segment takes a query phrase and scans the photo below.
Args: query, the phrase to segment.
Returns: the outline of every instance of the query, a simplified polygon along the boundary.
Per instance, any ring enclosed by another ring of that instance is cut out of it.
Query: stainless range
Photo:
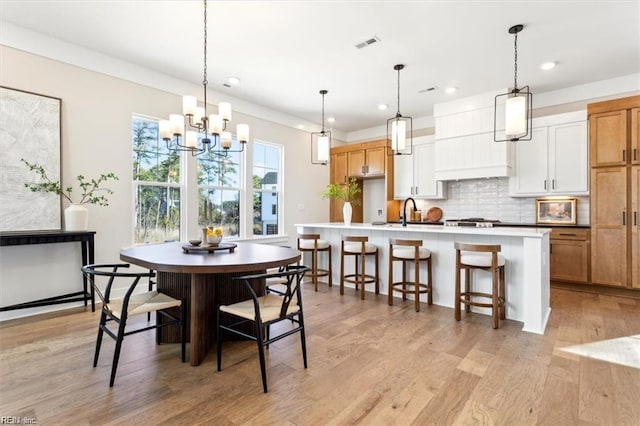
[[[491,228],[495,224],[501,222],[498,220],[494,220],[482,218],[466,218],[464,219],[451,219],[445,220],[444,226],[451,226],[455,227],[458,226],[462,226],[482,228]]]

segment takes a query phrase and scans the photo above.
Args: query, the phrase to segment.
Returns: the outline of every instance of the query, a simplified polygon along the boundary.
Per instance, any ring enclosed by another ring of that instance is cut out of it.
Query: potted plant
[[[322,198],[335,198],[344,201],[343,212],[343,218],[345,226],[349,226],[351,222],[352,212],[352,208],[351,204],[360,205],[360,199],[357,195],[361,193],[361,189],[356,178],[351,177],[347,184],[330,183],[322,194]]]
[[[102,206],[108,206],[108,200],[107,195],[113,194],[112,190],[102,186],[105,181],[112,180],[120,180],[114,173],[101,174],[98,179],[88,179],[81,175],[76,176],[81,193],[80,200],[74,203],[71,197],[73,190],[71,186],[64,188],[61,185],[60,181],[53,181],[48,177],[44,168],[40,165],[35,163],[31,163],[22,158],[21,161],[33,172],[39,177],[38,182],[25,183],[24,186],[33,192],[49,192],[61,196],[69,202],[69,206],[65,209],[65,231],[86,231],[88,228],[88,211],[83,204],[94,204]]]

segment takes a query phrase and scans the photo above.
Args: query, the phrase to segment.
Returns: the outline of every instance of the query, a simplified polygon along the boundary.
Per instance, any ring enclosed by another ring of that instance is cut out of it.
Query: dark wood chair
[[[461,304],[465,304],[465,312],[470,312],[472,306],[491,308],[493,328],[497,329],[499,325],[499,319],[506,319],[505,306],[505,258],[498,253],[502,250],[500,245],[471,244],[455,242],[454,246],[456,253],[455,305],[455,317],[458,322],[461,318]],[[491,293],[472,291],[470,274],[470,270],[483,270],[492,273],[492,289]],[[461,290],[461,270],[465,270],[465,290]],[[490,303],[478,302],[478,298],[490,298]]]
[[[185,363],[186,329],[186,320],[185,305],[179,300],[157,291],[135,292],[136,287],[143,278],[152,279],[155,275],[154,271],[144,272],[122,272],[121,269],[129,268],[129,264],[91,264],[82,267],[82,272],[88,279],[101,300],[102,305],[94,358],[93,367],[97,366],[103,336],[105,332],[116,341],[112,365],[109,387],[114,385],[117,368],[122,345],[125,336],[153,329],[157,330],[156,338],[159,345],[162,338],[161,333],[162,328],[171,325],[181,325],[181,360]],[[153,312],[166,318],[163,322],[157,321],[151,324],[147,320],[147,325],[131,329],[127,329],[127,321],[131,316]],[[110,297],[115,282],[119,282],[118,287],[122,287],[121,283],[125,281],[129,283],[124,296],[120,298]],[[97,282],[97,277],[102,276],[107,280],[106,285],[103,292]],[[112,323],[116,325],[113,330],[108,326]],[[180,315],[174,314],[176,309]]]
[[[297,249],[302,252],[311,252],[311,266],[307,276],[310,276],[314,285],[314,290],[318,291],[318,278],[322,276],[328,276],[328,283],[329,287],[332,287],[332,248],[329,242],[320,238],[320,234],[298,234],[297,243]],[[328,267],[325,269],[320,268],[318,264],[318,256],[320,252],[324,252],[328,253]]]
[[[289,265],[284,272],[264,273],[235,277],[234,280],[243,283],[251,298],[244,301],[228,305],[219,305],[217,311],[217,370],[222,371],[222,354],[223,332],[227,332],[253,340],[257,343],[264,392],[267,393],[267,380],[264,349],[272,343],[295,333],[300,333],[304,368],[307,368],[306,344],[301,289],[301,284],[305,273],[310,270],[307,266]],[[251,282],[268,280],[272,278],[286,278],[284,285],[286,289],[283,296],[271,292],[261,296],[257,296]],[[291,321],[292,327],[274,337],[270,336],[270,326],[285,320]],[[250,334],[244,326],[248,323],[253,323],[254,333]]]
[[[394,292],[398,292],[402,294],[402,299],[406,300],[408,294],[414,294],[415,312],[420,312],[420,295],[426,293],[427,295],[427,304],[432,306],[432,275],[431,252],[427,249],[421,246],[423,240],[390,239],[389,244],[389,278],[388,305],[393,306],[393,296]],[[399,261],[402,265],[402,280],[397,282],[393,282],[393,263]],[[420,262],[426,262],[427,266],[427,284],[420,282]],[[414,277],[412,281],[408,277],[408,268],[413,263],[414,271]]]
[[[375,284],[375,294],[379,294],[379,280],[378,273],[379,269],[378,258],[378,248],[374,244],[368,243],[368,236],[343,236],[341,241],[340,276],[340,294],[344,295],[344,282],[354,283],[356,291],[360,285],[361,300],[365,299],[365,284]],[[354,273],[349,274],[345,274],[345,256],[353,256],[355,260],[355,264]],[[366,274],[365,267],[366,256],[374,256],[375,260],[375,269],[374,274]]]

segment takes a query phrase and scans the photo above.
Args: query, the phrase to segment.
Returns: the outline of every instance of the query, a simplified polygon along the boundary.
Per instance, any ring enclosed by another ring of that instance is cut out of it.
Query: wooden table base
[[[190,364],[197,367],[203,361],[216,338],[216,315],[217,297],[221,304],[229,304],[244,300],[250,297],[243,285],[231,279],[236,276],[263,272],[265,271],[252,271],[254,272],[209,274],[190,274],[163,272],[158,272],[157,283],[159,291],[181,300],[186,304],[187,316],[187,333],[189,344]],[[162,343],[175,343],[180,342],[180,329],[176,326],[171,326],[166,328],[161,339]],[[254,290],[259,295],[264,294],[266,286],[262,283],[255,286]]]

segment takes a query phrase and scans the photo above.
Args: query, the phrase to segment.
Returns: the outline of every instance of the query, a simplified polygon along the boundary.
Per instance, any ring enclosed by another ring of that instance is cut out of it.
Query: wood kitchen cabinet
[[[331,149],[330,168],[330,183],[346,184],[350,178],[356,178],[363,189],[363,179],[385,179],[386,200],[390,200],[392,196],[392,179],[388,179],[388,174],[393,172],[393,162],[388,160],[386,139],[376,141],[348,144]],[[330,203],[330,222],[339,222],[343,220],[342,208],[344,203],[339,200],[332,199]],[[364,215],[362,203],[359,207],[352,203],[352,223],[362,223]]]
[[[509,180],[509,195],[515,197],[519,196],[574,195],[587,195],[589,190],[588,179],[589,174],[587,129],[586,118],[583,112],[578,112],[543,118],[538,121],[557,121],[578,120],[572,122],[538,127],[534,128],[531,141],[516,144],[513,151],[514,174]]]
[[[387,153],[386,146],[377,146],[351,151],[348,152],[348,175],[358,177],[367,177],[384,176],[386,168],[385,166]]]
[[[589,272],[590,252],[589,229],[569,228],[553,228],[550,235],[550,268],[551,280],[556,281],[562,281],[580,283],[586,283],[590,282]]]
[[[639,238],[640,216],[640,181],[638,161],[638,110],[640,110],[640,95],[616,100],[601,102],[588,105],[590,135],[591,171],[591,198],[590,202],[591,236],[591,279],[593,283],[632,289],[640,289],[640,243]]]

